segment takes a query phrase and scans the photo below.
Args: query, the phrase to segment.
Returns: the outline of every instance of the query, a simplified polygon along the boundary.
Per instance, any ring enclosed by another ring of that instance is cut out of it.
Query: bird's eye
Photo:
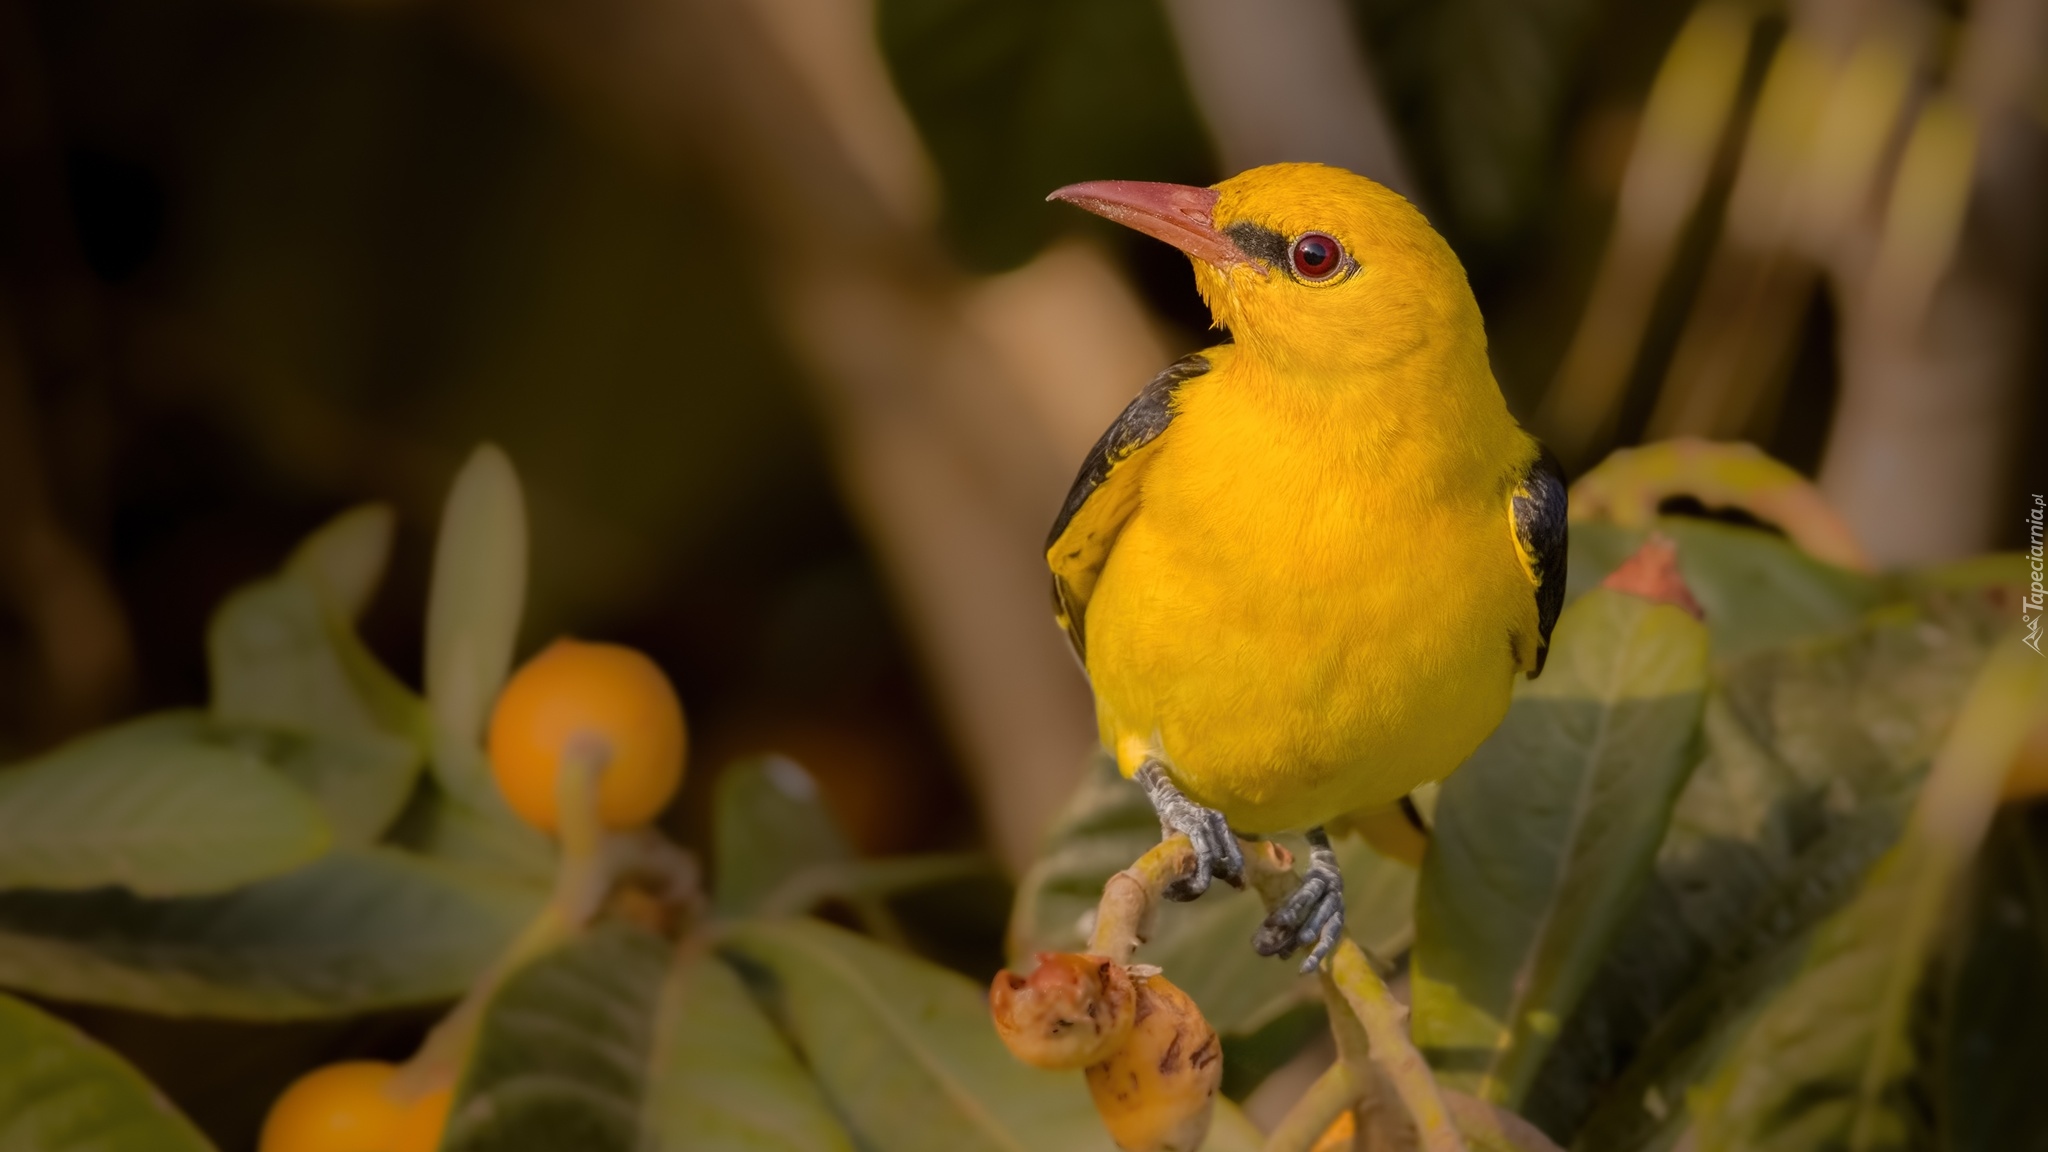
[[[1334,238],[1322,233],[1312,232],[1303,235],[1293,244],[1292,257],[1295,269],[1303,279],[1314,281],[1326,279],[1336,272],[1343,263],[1343,250]]]

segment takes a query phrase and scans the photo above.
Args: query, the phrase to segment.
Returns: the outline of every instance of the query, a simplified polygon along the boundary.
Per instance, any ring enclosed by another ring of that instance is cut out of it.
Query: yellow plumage
[[[1202,352],[1209,370],[1176,383],[1158,431],[1125,454],[1111,444],[1099,484],[1078,494],[1047,554],[1095,692],[1101,737],[1127,775],[1156,759],[1192,801],[1219,811],[1242,833],[1308,828],[1352,810],[1381,806],[1453,771],[1502,720],[1515,673],[1539,668],[1539,560],[1518,533],[1515,507],[1540,450],[1511,418],[1489,370],[1481,317],[1456,256],[1405,199],[1359,176],[1314,165],[1280,165],[1254,170],[1215,187],[1212,228],[1267,260],[1196,259],[1197,287],[1234,341]],[[1350,264],[1323,283],[1275,267],[1270,243],[1318,234],[1336,238]]]

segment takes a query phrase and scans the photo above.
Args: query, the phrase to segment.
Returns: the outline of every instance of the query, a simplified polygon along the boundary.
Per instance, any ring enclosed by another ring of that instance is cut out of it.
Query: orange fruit
[[[385,1094],[385,1088],[397,1069],[393,1064],[376,1061],[347,1061],[317,1068],[293,1083],[273,1104],[261,1130],[259,1152],[378,1152],[389,1147],[404,1108]]]
[[[399,1118],[389,1144],[387,1152],[437,1152],[452,1104],[453,1090],[451,1085],[422,1096],[406,1107]]]
[[[683,778],[686,734],[683,710],[671,683],[652,660],[630,647],[565,639],[555,641],[516,672],[496,702],[489,729],[489,755],[498,787],[513,810],[529,823],[550,833],[557,828],[557,773],[571,750],[588,750],[605,764],[598,786],[598,811],[603,824],[615,828],[635,827],[653,819],[676,792]]]

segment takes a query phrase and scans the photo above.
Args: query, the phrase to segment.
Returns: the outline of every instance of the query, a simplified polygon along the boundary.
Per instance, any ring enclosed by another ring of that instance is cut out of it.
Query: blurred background
[[[203,625],[224,592],[274,567],[300,536],[349,504],[387,500],[401,515],[395,572],[364,628],[393,668],[416,673],[431,536],[450,474],[480,439],[502,443],[526,479],[535,529],[526,652],[564,632],[640,645],[676,678],[693,720],[693,780],[671,823],[696,840],[716,765],[769,748],[805,762],[867,852],[984,847],[1015,869],[1071,788],[1094,738],[1086,691],[1049,612],[1042,537],[1085,449],[1153,371],[1213,338],[1178,253],[1042,199],[1058,184],[1109,177],[1207,183],[1261,162],[1320,159],[1371,175],[1415,199],[1463,257],[1489,322],[1495,372],[1515,412],[1579,473],[1615,446],[1678,435],[1750,440],[1819,480],[1879,564],[1927,561],[2020,544],[2029,493],[2045,491],[2048,0],[1804,0],[1791,4],[1630,0],[0,0],[0,758],[13,759],[120,714],[205,699]]]

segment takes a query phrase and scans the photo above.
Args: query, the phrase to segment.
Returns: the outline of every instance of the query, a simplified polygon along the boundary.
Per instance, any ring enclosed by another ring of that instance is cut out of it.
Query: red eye
[[[1338,242],[1326,234],[1313,232],[1302,235],[1293,245],[1292,256],[1295,269],[1303,279],[1322,280],[1336,272],[1343,262],[1343,251]]]

